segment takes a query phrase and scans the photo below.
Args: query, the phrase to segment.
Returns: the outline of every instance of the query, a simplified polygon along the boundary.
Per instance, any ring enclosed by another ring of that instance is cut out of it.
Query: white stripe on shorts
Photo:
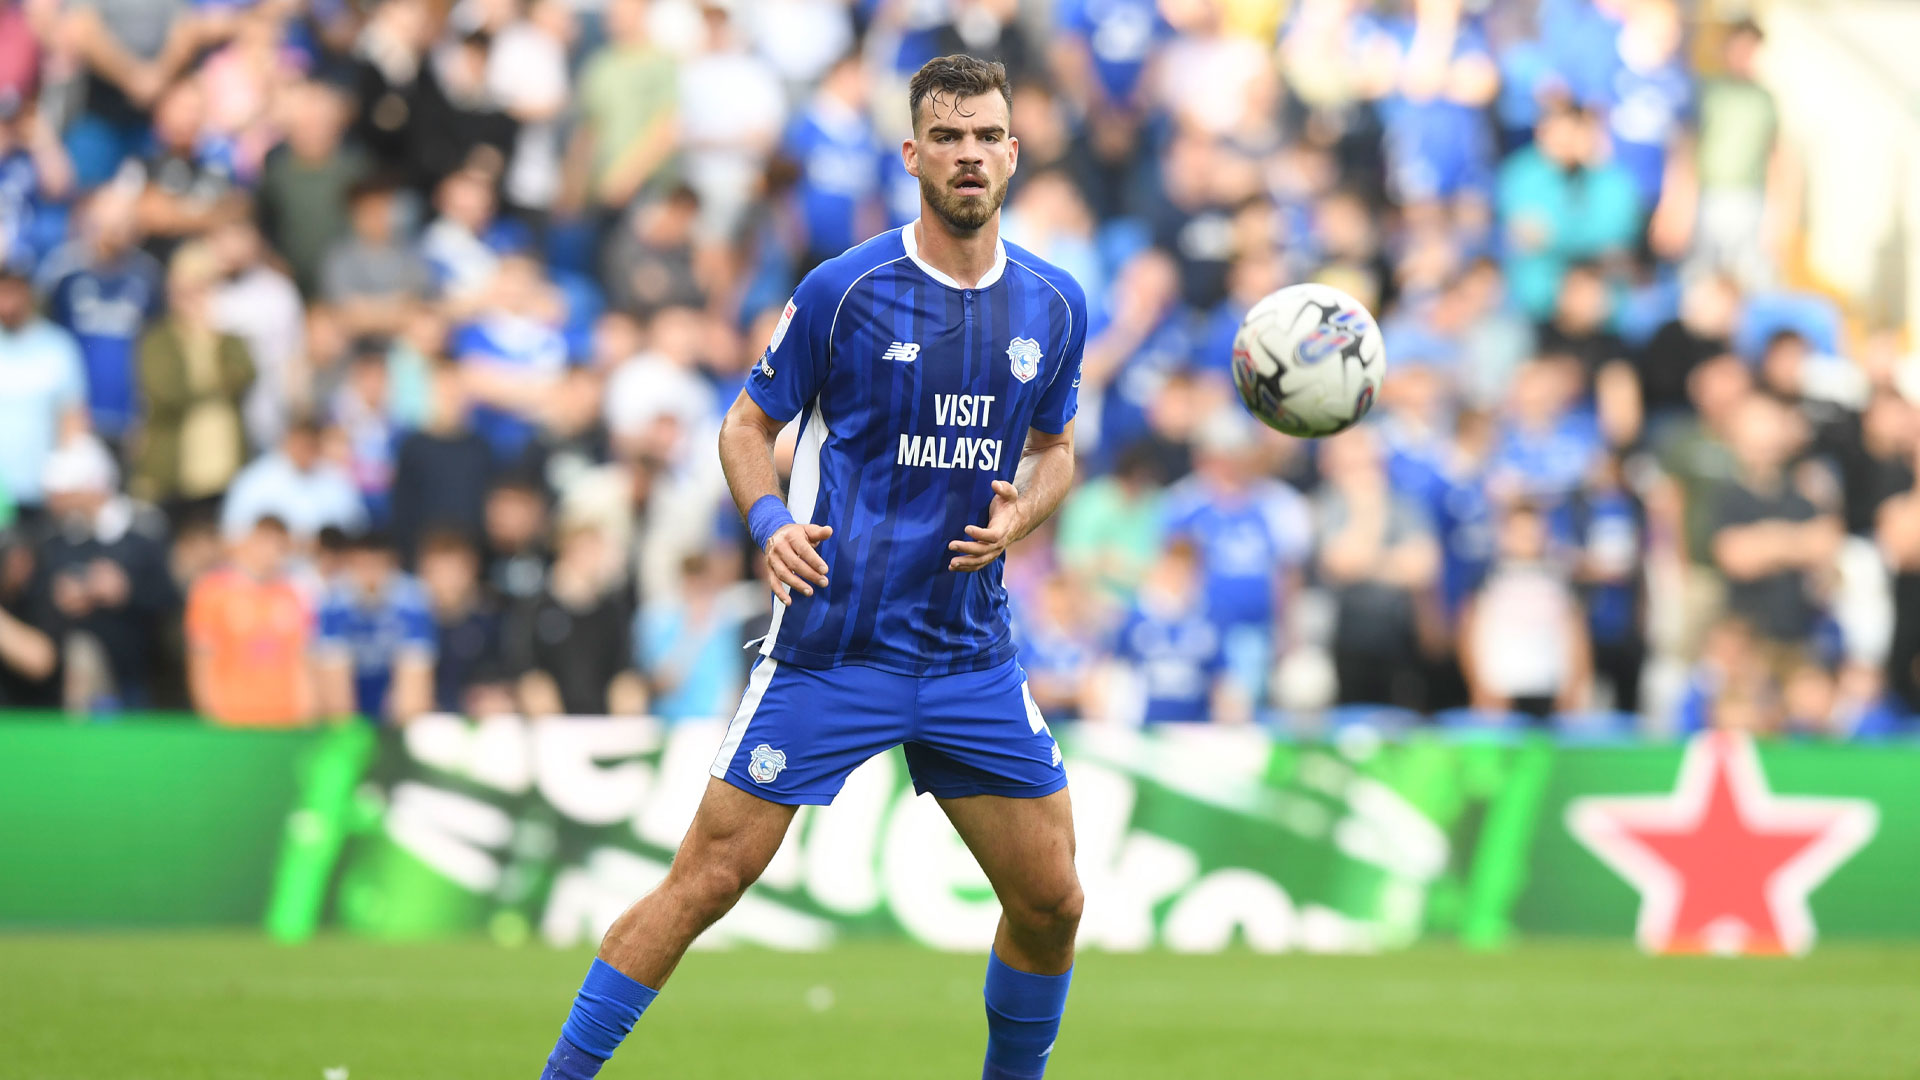
[[[739,706],[713,763],[710,769],[710,775],[717,778],[725,777],[731,761],[745,737],[746,731],[767,690],[778,664],[774,658],[767,656],[761,659],[753,670]]]

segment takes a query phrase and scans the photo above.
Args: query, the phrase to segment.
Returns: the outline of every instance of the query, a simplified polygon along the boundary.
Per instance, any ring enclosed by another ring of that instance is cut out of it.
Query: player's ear
[[[1009,177],[1017,171],[1017,165],[1019,153],[1019,139],[1015,136],[1009,135],[1008,139],[1009,159]]]
[[[908,174],[916,178],[920,176],[918,165],[917,144],[913,138],[903,140],[901,152],[904,166]]]

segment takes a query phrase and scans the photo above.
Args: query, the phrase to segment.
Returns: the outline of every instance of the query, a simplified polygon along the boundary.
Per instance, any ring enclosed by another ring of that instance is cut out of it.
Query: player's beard
[[[961,196],[955,193],[949,185],[921,175],[920,182],[922,193],[927,203],[950,227],[961,232],[974,232],[988,223],[1000,209],[1007,193],[1010,177],[1003,178],[996,184],[990,179],[986,179],[987,193],[982,196]],[[986,173],[975,174],[986,178]]]

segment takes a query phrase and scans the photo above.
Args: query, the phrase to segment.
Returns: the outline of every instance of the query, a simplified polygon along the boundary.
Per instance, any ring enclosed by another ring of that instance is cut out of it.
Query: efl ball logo
[[[749,755],[748,775],[757,783],[768,784],[774,781],[787,764],[785,752],[773,748],[763,743],[754,748]]]
[[[1297,349],[1297,357],[1304,366],[1316,364],[1330,356],[1338,355],[1359,343],[1365,334],[1364,316],[1352,310],[1332,310],[1323,312],[1322,322],[1301,339]]]

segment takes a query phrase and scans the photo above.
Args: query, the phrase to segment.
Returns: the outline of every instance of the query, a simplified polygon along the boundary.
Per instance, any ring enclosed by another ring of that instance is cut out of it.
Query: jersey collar
[[[915,228],[920,219],[916,220],[900,229],[905,254],[916,266],[935,281],[950,288],[963,290],[967,288],[920,258],[915,237]],[[997,240],[994,260],[988,271],[972,289],[983,290],[995,284],[1003,275],[1007,262],[1007,255],[1004,242]]]

